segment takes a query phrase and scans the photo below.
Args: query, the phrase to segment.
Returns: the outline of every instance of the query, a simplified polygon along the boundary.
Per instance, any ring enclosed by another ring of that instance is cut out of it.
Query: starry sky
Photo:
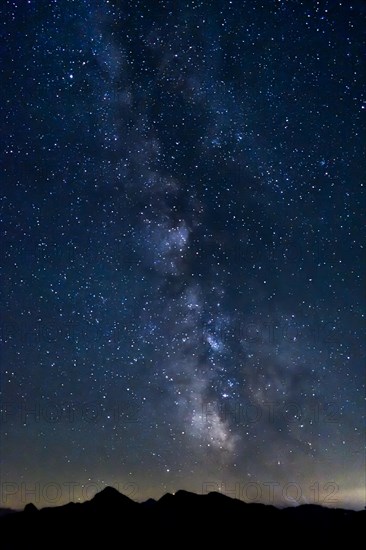
[[[357,508],[365,506],[364,414],[365,410],[362,196],[364,176],[365,34],[366,5],[362,1],[240,0],[203,1],[7,0],[1,4],[1,253],[1,361],[0,458],[1,506],[50,505],[88,498],[109,484],[139,501],[183,488],[201,493],[214,489],[245,500],[283,504],[308,502]]]

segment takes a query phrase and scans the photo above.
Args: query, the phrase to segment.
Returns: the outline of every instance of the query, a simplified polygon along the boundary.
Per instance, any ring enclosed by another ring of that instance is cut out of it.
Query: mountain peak
[[[116,489],[110,486],[108,486],[95,495],[91,501],[94,504],[106,506],[111,506],[132,505],[136,504],[135,502],[125,495],[121,493]]]
[[[181,489],[174,493],[174,496],[182,498],[195,497],[199,496],[200,495],[196,495],[198,494],[185,490]]]
[[[29,513],[33,513],[38,512],[38,508],[32,503],[27,503],[24,509],[24,512]]]

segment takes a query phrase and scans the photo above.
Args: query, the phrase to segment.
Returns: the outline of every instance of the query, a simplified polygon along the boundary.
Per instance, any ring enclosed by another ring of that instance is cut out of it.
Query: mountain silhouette
[[[108,510],[110,512],[132,509],[139,505],[137,503],[121,493],[116,489],[111,487],[107,487],[95,495],[91,501],[85,503],[86,506],[93,507],[96,511],[100,513],[104,513]]]
[[[16,512],[12,509],[8,508],[0,508],[0,517],[7,515],[11,513],[15,513]]]
[[[99,544],[102,548],[124,548],[128,545],[156,543],[164,547],[171,547],[176,540],[183,544],[222,544],[226,546],[240,543],[244,546],[248,544],[291,543],[299,542],[313,544],[340,541],[344,537],[363,535],[361,530],[366,518],[366,510],[358,511],[325,508],[318,505],[308,505],[279,509],[271,505],[244,502],[216,492],[202,495],[180,490],[173,494],[167,493],[158,500],[150,499],[139,504],[111,487],[107,487],[90,500],[83,503],[71,503],[58,507],[38,509],[34,504],[27,504],[23,512],[5,514],[0,517],[0,543],[3,550],[26,548],[48,549],[53,548],[76,548]]]

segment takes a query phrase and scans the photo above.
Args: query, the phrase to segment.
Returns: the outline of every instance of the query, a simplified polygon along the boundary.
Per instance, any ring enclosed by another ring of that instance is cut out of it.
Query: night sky
[[[358,508],[365,506],[364,412],[365,408],[362,184],[366,173],[364,150],[366,4],[361,1],[213,1],[3,0],[1,7],[1,304],[1,506],[52,505],[86,498],[110,484],[138,501],[183,488],[200,493],[215,489],[244,500],[285,504],[303,502]]]

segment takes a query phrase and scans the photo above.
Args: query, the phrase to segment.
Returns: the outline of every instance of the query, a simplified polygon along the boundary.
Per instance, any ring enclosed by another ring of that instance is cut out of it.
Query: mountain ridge
[[[7,550],[26,547],[30,538],[37,539],[37,548],[55,548],[56,541],[41,540],[47,531],[54,532],[58,543],[67,548],[68,540],[79,541],[85,544],[93,544],[98,540],[104,545],[108,544],[115,548],[120,547],[113,542],[117,531],[121,528],[130,542],[150,543],[179,536],[180,540],[188,544],[194,539],[207,543],[215,543],[219,540],[226,544],[234,542],[243,529],[246,534],[255,532],[261,541],[270,542],[280,536],[302,537],[310,542],[315,540],[320,541],[338,540],[342,536],[361,533],[366,517],[366,510],[358,511],[324,507],[316,504],[305,504],[280,509],[270,504],[248,503],[218,492],[198,494],[183,490],[179,490],[173,494],[167,493],[157,500],[150,498],[143,502],[137,502],[112,487],[106,487],[91,499],[82,503],[71,502],[65,505],[38,509],[33,503],[26,504],[25,510],[0,517],[1,547]]]

